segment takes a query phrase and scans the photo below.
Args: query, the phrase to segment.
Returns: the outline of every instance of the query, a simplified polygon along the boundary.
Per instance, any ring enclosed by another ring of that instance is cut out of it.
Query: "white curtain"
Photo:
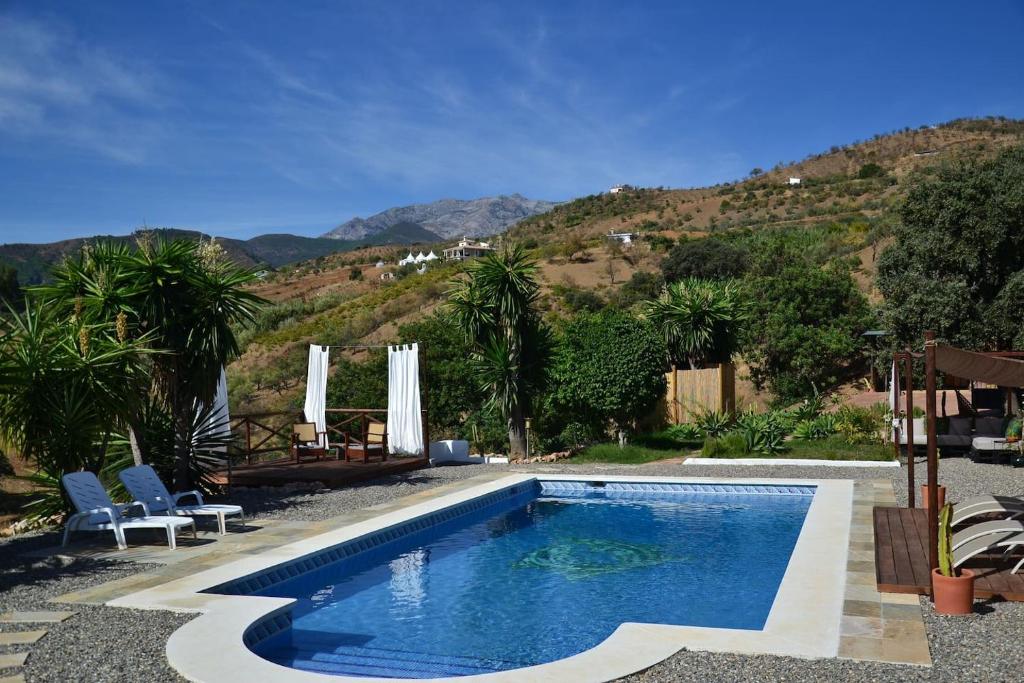
[[[387,427],[389,452],[400,454],[422,454],[424,450],[419,384],[418,344],[413,344],[409,346],[389,347],[388,362],[389,371],[388,380],[388,402]]]
[[[898,430],[900,429],[899,410],[899,398],[900,394],[899,385],[899,376],[895,359],[892,364],[889,382],[889,405],[892,416],[892,423],[893,429],[896,434],[895,439],[898,439]]]
[[[326,394],[329,354],[329,347],[314,345],[310,345],[308,362],[306,394],[303,412],[307,420],[315,423],[318,432],[326,432]],[[325,434],[320,437],[321,446],[327,448],[327,438]]]

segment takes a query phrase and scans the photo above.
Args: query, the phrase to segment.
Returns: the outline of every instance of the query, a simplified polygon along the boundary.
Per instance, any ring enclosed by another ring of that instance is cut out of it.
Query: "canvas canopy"
[[[937,370],[960,378],[973,380],[1004,387],[1024,387],[1024,363],[1018,360],[968,351],[936,343],[935,350],[935,365]]]

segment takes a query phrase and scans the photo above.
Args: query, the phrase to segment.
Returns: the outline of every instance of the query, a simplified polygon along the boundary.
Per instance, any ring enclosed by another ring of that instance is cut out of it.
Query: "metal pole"
[[[907,398],[906,397],[907,451],[908,501],[910,509],[916,507],[916,490],[914,452],[913,423],[913,359],[909,349],[905,356],[905,382]]]
[[[936,384],[935,369],[936,359],[935,336],[933,331],[925,331],[926,392],[928,477],[928,520],[930,569],[938,568],[938,491],[937,472],[938,464],[936,434]],[[934,588],[932,592],[934,598]]]

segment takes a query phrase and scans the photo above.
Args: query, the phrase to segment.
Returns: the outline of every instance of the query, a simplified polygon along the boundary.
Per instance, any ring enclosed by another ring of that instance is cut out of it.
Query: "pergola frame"
[[[424,442],[423,449],[423,459],[428,465],[430,461],[429,397],[429,387],[427,365],[426,343],[420,341],[402,343],[384,344],[325,345],[327,348],[351,351],[366,351],[417,344],[419,351],[419,361],[422,433]],[[348,409],[349,412],[367,412],[375,409]]]
[[[929,544],[929,562],[932,569],[938,568],[938,465],[936,397],[936,372],[943,369],[938,360],[938,346],[934,332],[929,330],[924,333],[925,384],[926,398],[927,509]],[[945,356],[954,354],[969,359],[974,358],[977,364],[982,359],[986,360],[985,367],[976,367],[976,374],[971,376],[972,368],[958,369],[956,375],[966,379],[988,381],[998,376],[999,381],[991,382],[1000,386],[1024,388],[1024,362],[1016,359],[1024,357],[1024,352],[1016,351],[992,352],[967,352],[951,347],[944,347]],[[921,356],[908,350],[894,354],[894,362],[898,369],[901,359],[905,365],[908,496],[909,507],[915,507],[915,498],[913,424],[913,358]],[[895,450],[899,453],[899,436],[896,429]]]

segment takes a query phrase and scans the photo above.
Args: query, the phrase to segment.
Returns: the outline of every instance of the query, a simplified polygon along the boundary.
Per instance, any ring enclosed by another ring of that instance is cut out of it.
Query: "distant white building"
[[[617,185],[609,189],[608,192],[610,194],[616,194],[630,190],[633,187],[627,184]]]
[[[391,280],[395,279],[395,272],[387,271],[380,274],[380,280],[385,281]]]
[[[379,260],[375,265],[375,267],[379,269],[385,267],[386,263],[382,260]]]
[[[488,243],[484,242],[475,242],[467,237],[465,237],[455,246],[443,250],[443,255],[446,260],[463,260],[483,256],[495,250],[495,248]]]
[[[439,257],[431,250],[424,259],[425,262],[434,261],[439,259]]]
[[[789,177],[788,182],[789,186],[800,186],[801,184],[801,178],[797,177]]]
[[[403,266],[416,263],[416,258],[410,250],[408,255],[404,258],[398,261],[398,265]]]
[[[623,232],[619,233],[613,232],[609,232],[607,236],[606,236],[608,240],[616,240],[625,245],[631,245],[636,237],[636,233],[628,232]]]

